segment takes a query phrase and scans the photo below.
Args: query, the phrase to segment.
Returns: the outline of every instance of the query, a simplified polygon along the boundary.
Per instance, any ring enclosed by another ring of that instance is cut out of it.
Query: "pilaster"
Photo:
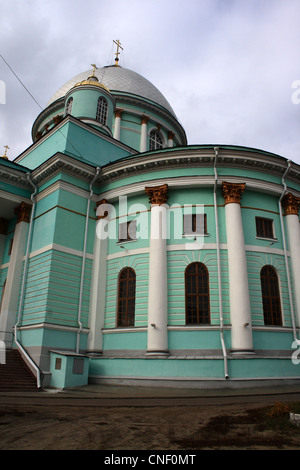
[[[106,289],[106,267],[107,263],[108,241],[108,237],[100,237],[105,231],[97,228],[94,244],[94,255],[91,284],[90,310],[89,321],[88,352],[96,355],[102,352],[103,346],[103,335],[102,330],[104,326],[105,305]],[[105,219],[109,213],[105,209],[105,205],[108,201],[104,200],[97,202],[96,213],[98,224],[106,223]]]

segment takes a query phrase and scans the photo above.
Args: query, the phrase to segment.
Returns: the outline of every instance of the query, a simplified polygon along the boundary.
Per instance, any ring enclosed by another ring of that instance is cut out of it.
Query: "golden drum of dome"
[[[89,77],[89,78],[78,83],[74,85],[74,88],[80,86],[84,85],[88,85],[97,86],[102,88],[109,92],[109,89],[103,84],[94,79],[94,77]]]

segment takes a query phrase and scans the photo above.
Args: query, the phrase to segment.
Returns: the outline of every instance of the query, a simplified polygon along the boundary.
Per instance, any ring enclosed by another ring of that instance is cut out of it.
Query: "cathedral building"
[[[137,73],[119,65],[117,53],[115,64],[100,68],[93,65],[91,69],[72,78],[54,94],[32,125],[32,145],[11,162],[5,153],[0,159],[0,336],[7,350],[17,349],[36,377],[37,387],[64,388],[92,383],[107,383],[211,388],[240,387],[300,382],[300,367],[298,358],[300,318],[300,233],[298,212],[300,204],[300,166],[282,156],[253,148],[228,145],[188,145],[185,131],[167,100],[153,84]]]

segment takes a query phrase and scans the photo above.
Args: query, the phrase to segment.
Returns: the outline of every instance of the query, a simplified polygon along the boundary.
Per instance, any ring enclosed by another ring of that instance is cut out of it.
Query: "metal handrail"
[[[41,370],[21,344],[18,340],[17,337],[17,326],[15,326],[14,329],[14,340],[17,347],[22,357],[25,361],[30,369],[30,370],[34,369],[36,378],[37,380],[37,387],[38,389],[42,388],[42,382],[44,375],[42,371]]]

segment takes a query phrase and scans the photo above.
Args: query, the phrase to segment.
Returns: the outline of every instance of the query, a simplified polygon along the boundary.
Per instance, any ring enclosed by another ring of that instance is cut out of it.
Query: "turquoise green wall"
[[[268,331],[260,331],[254,329],[253,334],[253,339],[254,349],[261,350],[259,349],[270,350],[291,350],[291,356],[293,351],[291,348],[294,340],[292,331],[283,331],[279,328],[273,327]]]
[[[84,242],[85,224],[88,199],[64,190],[56,190],[37,202],[34,223],[34,229],[32,239],[31,251],[33,252],[53,243],[54,243],[83,252]],[[92,253],[96,227],[96,223],[95,202],[90,203],[87,249],[87,253]]]
[[[53,324],[74,327],[78,327],[78,312],[81,272],[82,262],[82,258],[55,250],[49,250],[49,251],[36,256],[30,259],[27,278],[22,321],[22,325],[36,324],[40,322],[45,322]],[[81,320],[84,327],[88,327],[88,320],[90,289],[92,263],[90,259],[86,259],[84,279],[82,311]]]
[[[81,160],[96,166],[102,166],[119,159],[128,156],[129,154],[128,150],[124,150],[121,146],[119,146],[117,141],[112,142],[101,137],[101,133],[96,131],[93,133],[88,129],[82,127],[72,122],[69,121],[66,146],[65,154],[73,155]]]
[[[27,348],[43,346],[45,348],[71,351],[76,352],[77,334],[78,328],[69,329],[55,328],[51,325],[46,324],[42,328],[37,326],[36,329],[34,326],[31,328],[19,330],[18,336],[23,346]],[[80,349],[86,350],[87,344],[87,335],[85,332],[81,332],[80,337]]]
[[[81,126],[75,122],[65,121],[55,132],[51,132],[37,142],[19,162],[30,169],[34,169],[46,161],[58,152],[64,153],[90,164],[102,166],[112,161],[128,156],[129,152],[118,145],[117,141],[112,142],[103,138],[100,131],[96,131],[91,132],[91,130]]]
[[[222,346],[220,340],[220,329],[204,329],[198,330],[191,328],[190,329],[186,328],[178,331],[172,330],[168,330],[168,344],[169,350],[173,350],[175,355],[177,349],[192,350],[192,349],[199,350],[212,350],[214,349],[220,353]],[[231,347],[230,330],[226,330],[224,333],[224,339],[227,350]]]
[[[107,121],[107,125],[111,130],[114,105],[114,101],[112,97],[102,89],[100,87],[94,88],[77,87],[73,88],[66,98],[66,103],[71,96],[73,99],[71,115],[77,118],[82,118],[87,117],[95,120],[96,118],[98,99],[101,95],[105,98],[108,104]]]
[[[145,351],[147,347],[147,331],[140,331],[137,329],[133,332],[127,332],[121,329],[118,329],[118,332],[114,332],[110,333],[106,332],[103,338],[103,350],[141,350]]]
[[[181,359],[177,358],[159,359],[103,359],[91,359],[89,372],[90,376],[100,377],[141,378],[173,378],[184,379],[188,378],[202,380],[200,379],[211,378],[224,379],[224,363],[222,358],[218,359]],[[229,377],[234,379],[253,378],[288,378],[290,377],[299,378],[300,371],[299,366],[294,365],[290,358],[277,360],[257,358],[253,357],[248,359],[243,358],[239,359],[232,359],[228,361],[228,367]]]
[[[141,122],[141,117],[124,111],[122,114],[122,117],[120,133],[120,141],[129,146],[139,151],[140,147]]]

